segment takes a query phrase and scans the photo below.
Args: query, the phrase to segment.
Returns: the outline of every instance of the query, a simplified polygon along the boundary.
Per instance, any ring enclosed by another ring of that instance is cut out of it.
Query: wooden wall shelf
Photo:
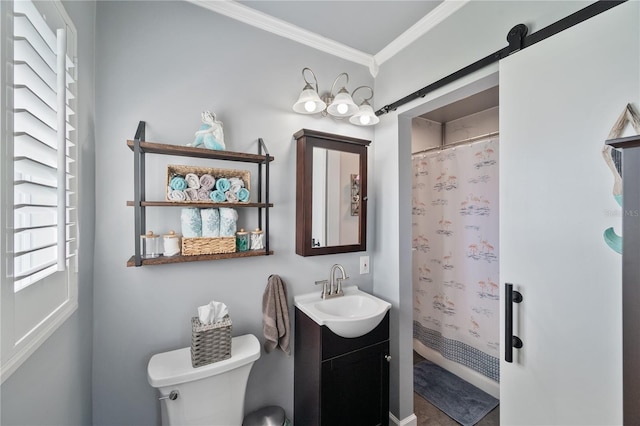
[[[273,255],[273,251],[266,252],[263,250],[250,250],[245,252],[225,253],[206,255],[200,255],[186,256],[178,255],[166,257],[165,256],[161,256],[154,258],[142,259],[142,266],[167,264],[193,262],[194,261],[204,261],[225,259],[240,258],[254,257],[258,256]],[[132,256],[127,262],[127,267],[131,267],[135,266],[135,256]]]
[[[190,262],[273,255],[273,251],[269,247],[269,209],[274,206],[269,201],[269,163],[275,159],[270,156],[262,139],[258,139],[258,154],[253,154],[228,151],[222,151],[143,141],[145,137],[145,122],[140,120],[134,140],[127,140],[127,146],[134,152],[134,201],[127,201],[126,205],[134,208],[135,216],[135,233],[134,254],[127,262],[128,267]],[[146,234],[146,211],[147,207],[238,208],[258,208],[258,227],[264,231],[264,249],[241,252],[187,256],[179,255],[167,257],[162,256],[146,259],[141,258],[140,235]],[[242,203],[183,202],[161,201],[146,201],[145,196],[145,154],[156,154],[239,162],[256,164],[258,168],[256,202]],[[264,229],[263,226],[263,212],[264,214]]]

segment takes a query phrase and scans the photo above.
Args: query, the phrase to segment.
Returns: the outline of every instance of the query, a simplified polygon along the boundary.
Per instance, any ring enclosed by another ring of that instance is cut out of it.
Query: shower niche
[[[439,365],[495,397],[499,396],[500,329],[498,219],[498,172],[499,88],[495,86],[432,110],[413,118],[411,127],[412,177],[412,254],[414,351],[424,358]]]

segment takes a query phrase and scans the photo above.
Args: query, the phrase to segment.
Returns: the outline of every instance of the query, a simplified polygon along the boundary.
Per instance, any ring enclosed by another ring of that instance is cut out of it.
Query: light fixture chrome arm
[[[374,94],[373,89],[368,86],[360,86],[352,92],[352,96],[355,96],[355,93],[360,89],[368,89],[372,94],[367,98],[363,97],[363,101],[360,105],[358,111],[353,115],[349,119],[350,123],[360,126],[371,126],[376,124],[381,120],[376,115],[373,109],[368,101],[372,99]]]
[[[353,90],[353,91],[351,94],[352,98],[356,99],[355,98],[355,95],[358,90],[363,89],[367,89],[370,91],[371,95],[368,97],[362,97],[364,102],[367,102],[373,98],[374,94],[373,90],[371,87],[367,86],[360,86]]]
[[[354,102],[346,87],[349,81],[349,77],[347,73],[341,73],[335,79],[330,92],[329,97],[326,101],[328,105],[327,109],[327,113],[337,118],[343,118],[348,117],[354,114],[358,111],[358,107]],[[340,88],[336,95],[333,94],[337,83],[342,76],[345,76],[346,80],[346,84]]]
[[[338,93],[343,90],[346,91],[346,86],[348,85],[349,81],[349,77],[347,73],[343,72],[336,77],[332,85],[331,90],[329,96],[332,101],[335,98],[334,91],[336,84],[337,83],[341,76],[345,76],[346,80],[346,83],[342,87]]]
[[[319,90],[318,82],[315,74],[310,68],[306,67],[302,69],[302,72],[303,78],[306,84],[305,89],[307,85],[308,87],[309,85],[312,89],[314,87],[310,85],[312,83],[308,81],[305,74],[305,71],[309,71],[312,75],[315,82],[315,90],[317,94]]]

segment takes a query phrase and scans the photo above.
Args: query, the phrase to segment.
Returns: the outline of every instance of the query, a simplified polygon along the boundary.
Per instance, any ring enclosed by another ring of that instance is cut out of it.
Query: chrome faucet
[[[330,294],[334,296],[339,296],[343,295],[342,286],[342,282],[348,278],[342,265],[338,264],[334,264],[331,269],[330,274]],[[342,278],[335,278],[335,272],[337,268],[341,272]]]
[[[341,296],[344,294],[342,288],[342,282],[348,278],[342,265],[334,264],[331,269],[330,274],[329,280],[323,280],[314,282],[317,285],[323,285],[323,289],[321,294],[321,298],[324,299]],[[341,278],[336,278],[335,273],[336,269],[340,271],[342,276]]]

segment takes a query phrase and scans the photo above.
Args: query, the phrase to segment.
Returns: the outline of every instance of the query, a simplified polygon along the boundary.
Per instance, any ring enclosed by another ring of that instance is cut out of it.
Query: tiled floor
[[[418,426],[455,426],[459,424],[443,412],[434,406],[418,394],[414,392],[414,412],[418,421]],[[480,426],[499,426],[499,411],[500,407],[499,405],[484,417],[477,425]],[[423,360],[421,356],[414,351],[414,364]]]

